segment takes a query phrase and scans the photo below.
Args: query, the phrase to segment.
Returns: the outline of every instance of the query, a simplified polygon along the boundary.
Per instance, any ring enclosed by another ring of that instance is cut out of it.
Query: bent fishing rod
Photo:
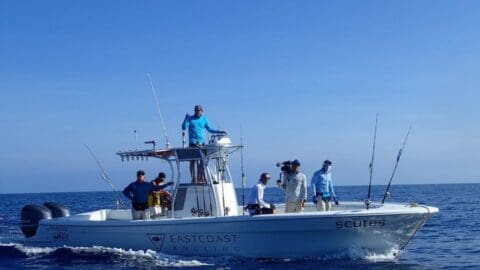
[[[371,193],[372,183],[373,169],[375,152],[376,142],[377,129],[378,121],[378,114],[377,112],[376,116],[374,134],[373,145],[371,163],[370,161],[369,168],[370,174],[369,179],[369,183],[367,199],[364,201],[368,211],[371,203]]]
[[[409,128],[406,135],[405,139],[402,146],[399,150],[398,154],[397,155],[396,162],[391,176],[384,194],[383,197],[381,204],[384,204],[386,198],[390,196],[389,190],[393,179],[395,174],[401,157],[406,145],[412,126],[412,124],[410,124]]]
[[[92,150],[88,145],[84,144],[84,145],[91,155],[96,162],[101,172],[101,178],[106,182],[109,184],[113,191],[116,203],[117,208],[120,208],[127,209],[124,204],[121,198],[115,188],[112,182],[108,176],[106,172],[101,164]]]

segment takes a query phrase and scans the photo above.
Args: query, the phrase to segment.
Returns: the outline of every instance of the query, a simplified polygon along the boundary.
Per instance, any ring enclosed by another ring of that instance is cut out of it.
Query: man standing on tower
[[[187,113],[184,120],[182,124],[182,136],[185,136],[185,132],[188,128],[189,142],[189,147],[199,147],[204,146],[206,141],[204,134],[204,129],[213,134],[221,134],[226,135],[225,131],[216,130],[210,127],[208,120],[203,114],[203,109],[201,105],[196,105],[194,108],[195,113],[192,117]],[[203,162],[200,162],[197,167],[197,172],[195,175],[195,161],[190,161],[190,171],[192,179],[192,183],[204,183],[205,179],[203,171]]]

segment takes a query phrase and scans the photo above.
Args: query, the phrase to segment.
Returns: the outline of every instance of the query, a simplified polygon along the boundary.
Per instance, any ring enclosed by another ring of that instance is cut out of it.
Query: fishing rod
[[[242,186],[242,212],[244,216],[245,214],[245,193],[246,177],[244,171],[244,166],[243,143],[243,136],[242,127],[240,130],[240,141],[241,149],[240,147],[241,159],[241,168]]]
[[[214,215],[213,211],[212,200],[211,188],[212,190],[212,183],[211,179],[213,178],[212,174],[208,167],[209,166],[205,166],[205,173],[206,177],[205,181],[208,181],[205,183],[210,184],[206,187],[208,187],[208,196],[210,212],[205,216],[212,216]],[[207,165],[210,161],[210,159],[209,158],[208,161],[206,163]],[[209,211],[205,209],[205,213]],[[209,181],[206,180],[209,179]],[[204,187],[205,189],[205,186]]]
[[[150,73],[147,73],[152,91],[153,93],[157,111],[159,115],[161,121],[162,127],[164,133],[166,144],[167,149],[170,149],[170,141],[169,143],[167,132],[163,118],[160,108],[156,93],[155,87],[154,87],[152,79]]]
[[[223,171],[224,169],[224,164],[223,162],[224,160],[221,153],[217,159],[217,179],[222,182],[221,183],[222,197],[222,202],[223,216],[225,216],[227,215],[226,210],[227,208],[225,202],[224,182],[225,179],[224,178],[225,175]],[[218,152],[220,153],[220,145],[218,148]]]
[[[197,215],[200,217],[200,207],[198,191],[199,175],[199,169],[196,162],[198,161],[195,161],[195,165],[197,168],[197,173],[194,184],[195,186],[195,190],[196,200],[197,208],[195,209],[192,208],[192,214]]]
[[[412,126],[412,124],[410,124],[404,141],[402,146],[399,150],[398,154],[397,155],[396,162],[393,171],[386,189],[381,203],[384,204],[386,198],[390,196],[390,192],[389,191],[392,181],[397,169],[401,156],[404,150],[410,133]]]
[[[182,131],[182,147],[184,147],[185,149],[186,145],[186,135],[184,131]]]
[[[203,205],[203,214],[204,216],[208,216],[208,213],[206,205],[205,192],[205,184],[202,185],[202,189]],[[206,181],[206,176],[204,172],[205,177],[204,177],[205,179],[205,183]]]
[[[115,188],[112,182],[108,176],[106,172],[101,164],[92,150],[88,145],[84,144],[84,145],[91,155],[96,162],[101,172],[101,178],[106,182],[109,184],[113,191],[116,202],[117,209],[118,208],[122,207],[120,208],[126,209],[126,208],[121,198]]]
[[[210,182],[208,188],[208,194],[210,211],[210,215],[213,216],[213,212],[212,199],[212,193],[211,195],[212,186],[213,186],[211,182],[212,176],[211,177],[211,173],[208,169]]]
[[[377,112],[376,116],[374,134],[373,145],[371,163],[370,161],[369,168],[370,173],[369,180],[369,185],[367,199],[365,200],[365,204],[368,210],[371,203],[371,193],[372,183],[373,169],[375,152],[376,142],[377,129],[378,121],[378,114]]]
[[[134,150],[138,150],[138,141],[137,130],[134,130],[135,137],[135,141],[136,149]]]

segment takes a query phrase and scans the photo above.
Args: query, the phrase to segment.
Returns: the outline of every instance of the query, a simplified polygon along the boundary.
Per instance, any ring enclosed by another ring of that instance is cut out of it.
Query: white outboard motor
[[[38,230],[39,221],[43,219],[52,219],[52,214],[50,209],[41,205],[37,205],[31,204],[23,207],[21,211],[21,229],[24,234],[27,238],[32,237],[36,234],[37,228]]]
[[[55,202],[45,202],[43,205],[49,209],[51,209],[50,210],[52,214],[52,218],[54,218],[70,216],[70,212],[69,208],[65,206]]]

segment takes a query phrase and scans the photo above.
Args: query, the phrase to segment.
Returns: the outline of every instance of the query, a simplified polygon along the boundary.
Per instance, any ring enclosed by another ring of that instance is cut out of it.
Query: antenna
[[[164,134],[167,148],[170,149],[170,143],[168,139],[167,131],[165,126],[162,114],[160,108],[156,93],[155,87],[154,87],[152,79],[150,73],[147,73],[151,87],[153,93],[157,111],[159,115],[161,121],[162,127]]]

